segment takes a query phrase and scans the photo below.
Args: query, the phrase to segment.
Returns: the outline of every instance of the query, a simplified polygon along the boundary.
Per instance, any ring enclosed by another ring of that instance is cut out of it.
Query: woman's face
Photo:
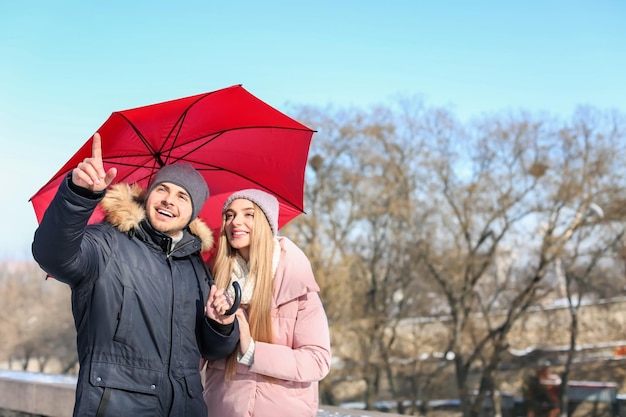
[[[241,256],[247,261],[249,260],[250,236],[254,226],[254,214],[255,210],[252,202],[246,199],[235,199],[230,204],[225,213],[225,230],[226,236],[231,246],[238,251]]]

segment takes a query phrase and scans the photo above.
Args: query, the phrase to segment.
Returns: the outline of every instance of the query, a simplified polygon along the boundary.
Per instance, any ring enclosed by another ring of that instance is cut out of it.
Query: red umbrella
[[[145,189],[153,174],[163,165],[178,162],[189,162],[204,176],[209,186],[210,196],[200,214],[201,218],[217,233],[221,223],[221,209],[228,195],[234,191],[246,188],[259,188],[276,196],[280,204],[279,228],[303,212],[304,174],[313,130],[289,117],[252,95],[239,85],[215,91],[113,113],[98,130],[102,138],[102,153],[105,170],[114,165],[119,170],[114,182],[138,183]],[[68,161],[30,200],[39,222],[63,178],[85,158],[91,156],[91,137]],[[102,214],[98,209],[89,221],[94,222],[102,219]]]

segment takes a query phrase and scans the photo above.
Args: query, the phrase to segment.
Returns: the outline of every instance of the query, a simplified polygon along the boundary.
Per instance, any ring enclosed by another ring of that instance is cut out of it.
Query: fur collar
[[[144,206],[145,196],[145,191],[137,184],[130,185],[125,183],[118,183],[111,186],[107,191],[100,205],[104,213],[105,220],[124,233],[128,233],[138,228],[141,221],[145,219],[146,215]],[[212,230],[199,218],[197,218],[189,224],[189,231],[202,240],[202,251],[207,252],[213,248],[214,240]]]

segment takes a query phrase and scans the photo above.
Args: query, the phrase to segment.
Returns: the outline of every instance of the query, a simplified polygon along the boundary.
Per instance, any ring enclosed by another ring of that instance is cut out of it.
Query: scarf
[[[233,282],[237,281],[241,287],[242,291],[241,304],[249,304],[253,296],[255,285],[255,277],[250,274],[249,266],[249,262],[243,259],[238,252],[235,256],[233,263],[233,268],[229,285],[227,289],[227,293],[230,298],[234,300],[234,290],[232,286]],[[275,276],[280,256],[281,249],[278,240],[274,237],[274,244],[272,260],[272,277]]]

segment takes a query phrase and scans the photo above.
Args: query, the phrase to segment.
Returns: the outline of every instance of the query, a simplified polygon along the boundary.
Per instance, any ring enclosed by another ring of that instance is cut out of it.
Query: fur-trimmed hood
[[[146,213],[144,205],[145,199],[145,191],[137,184],[130,185],[125,183],[119,183],[111,186],[107,191],[100,205],[104,213],[105,220],[122,232],[126,233],[138,228],[141,221],[146,218]],[[200,218],[196,218],[189,225],[189,231],[202,240],[202,251],[207,252],[213,248],[214,243],[213,232]]]

